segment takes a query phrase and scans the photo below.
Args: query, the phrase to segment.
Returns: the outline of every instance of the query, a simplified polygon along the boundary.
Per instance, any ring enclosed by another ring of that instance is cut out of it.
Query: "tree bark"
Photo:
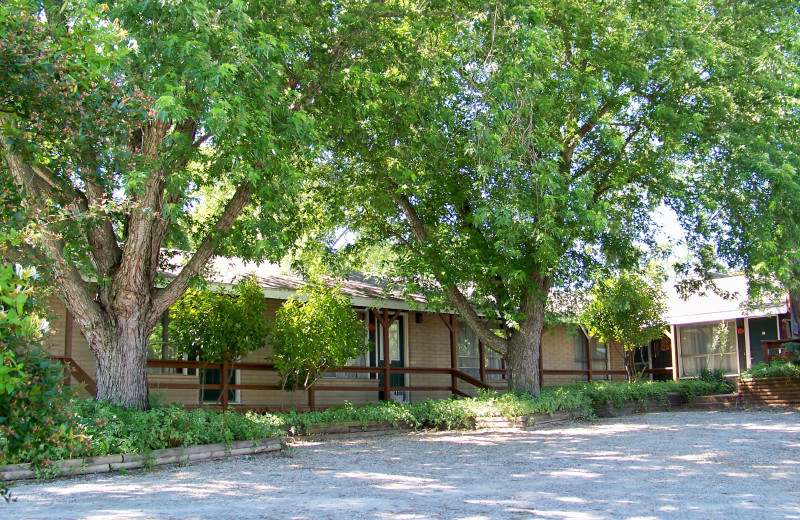
[[[539,360],[544,319],[544,302],[536,307],[538,308],[520,325],[519,330],[508,340],[506,356],[508,384],[509,389],[515,392],[522,392],[537,395],[541,389],[541,382],[539,378]]]
[[[129,217],[122,230],[123,239],[118,243],[111,218],[101,206],[106,194],[102,186],[89,179],[81,185],[60,177],[42,165],[28,162],[0,138],[0,149],[12,175],[25,194],[24,204],[45,216],[53,205],[75,215],[88,213],[91,208],[99,212],[98,221],[81,230],[83,243],[72,246],[85,248],[93,272],[89,277],[97,281],[87,281],[76,264],[67,253],[67,243],[57,227],[45,226],[36,244],[27,244],[39,251],[51,270],[58,293],[75,318],[97,360],[97,399],[128,407],[145,409],[149,406],[146,368],[148,336],[164,311],[185,292],[191,278],[197,275],[215,251],[218,237],[229,230],[251,198],[252,189],[246,182],[239,185],[212,230],[174,280],[165,289],[156,288],[155,283],[161,246],[171,220],[163,214],[166,191],[166,174],[160,170],[153,170],[142,189],[132,197]],[[155,160],[170,128],[166,123],[155,122],[146,126],[141,133],[141,155]],[[7,123],[9,118],[0,116],[0,122]]]
[[[90,347],[97,359],[97,400],[105,400],[111,403],[121,405],[126,408],[147,409],[149,405],[149,396],[146,371],[147,349],[147,334],[140,319],[129,326],[113,326],[92,335]]]

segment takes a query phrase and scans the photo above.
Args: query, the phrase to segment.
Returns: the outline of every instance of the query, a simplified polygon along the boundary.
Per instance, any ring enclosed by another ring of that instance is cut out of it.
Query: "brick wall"
[[[436,313],[420,313],[421,319],[417,324],[416,312],[403,313],[406,330],[407,364],[411,367],[426,367],[449,368],[451,364],[449,329]],[[316,403],[320,406],[341,404],[347,401],[356,405],[378,401],[378,381],[374,379],[348,378],[322,378],[317,382]],[[568,334],[565,326],[553,326],[544,331],[542,348],[544,369],[574,370],[574,337]],[[239,390],[237,395],[239,404],[254,406],[298,407],[307,405],[308,399],[306,392],[285,392],[278,390]],[[188,405],[197,403],[197,391],[190,389],[174,389],[158,388],[158,383],[198,383],[198,375],[150,373],[150,382],[157,384],[153,391],[157,399],[167,402],[180,402]],[[58,298],[50,298],[49,303],[52,334],[47,345],[48,351],[55,355],[64,355],[65,308]],[[94,379],[96,372],[94,357],[77,325],[72,329],[72,359]],[[405,377],[409,386],[426,386],[449,387],[451,383],[450,374],[410,374]],[[280,384],[278,373],[265,371],[239,371],[237,382],[241,384]],[[449,397],[450,391],[411,391],[411,402]],[[245,361],[265,363],[270,361],[272,348],[268,345],[251,353]],[[573,375],[545,375],[543,385],[550,386],[570,383],[576,381]],[[352,385],[365,387],[366,391],[323,391],[324,386]],[[623,369],[622,360],[617,349],[611,348],[612,369]],[[270,299],[265,319],[272,319],[282,302]],[[460,380],[459,389],[473,395],[477,393],[475,387]],[[624,379],[623,375],[614,379]]]

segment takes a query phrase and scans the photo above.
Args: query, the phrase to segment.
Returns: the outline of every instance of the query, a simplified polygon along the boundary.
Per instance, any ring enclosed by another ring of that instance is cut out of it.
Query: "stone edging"
[[[268,438],[266,439],[238,441],[228,444],[223,443],[163,449],[140,454],[123,454],[56,461],[47,471],[49,476],[62,476],[81,475],[142,468],[183,462],[216,459],[228,456],[244,455],[280,451],[286,449],[286,441],[281,438]],[[0,480],[14,480],[33,479],[37,477],[37,472],[29,463],[7,465],[0,468]]]
[[[132,469],[184,462],[215,459],[231,456],[280,451],[286,449],[286,440],[281,437],[268,439],[239,441],[229,444],[213,444],[155,450],[147,454],[126,454],[57,461],[53,464],[55,472],[49,471],[50,476],[80,475]],[[365,422],[329,423],[311,425],[307,432],[297,435],[299,437],[345,438],[364,437],[415,430],[411,424],[403,422],[394,423],[369,421]],[[480,417],[473,420],[474,429],[519,429],[534,430],[546,425],[552,425],[579,419],[585,414],[582,409],[556,411],[551,414],[531,414],[510,419],[503,417]],[[656,401],[626,403],[623,407],[617,407],[611,402],[594,406],[597,417],[604,418],[655,411],[697,409],[690,404],[682,402],[680,394],[670,394],[668,398],[669,404]],[[0,480],[20,480],[37,478],[37,472],[28,464],[16,464],[0,467]],[[704,406],[703,409],[725,409],[723,404],[709,403],[711,408]]]

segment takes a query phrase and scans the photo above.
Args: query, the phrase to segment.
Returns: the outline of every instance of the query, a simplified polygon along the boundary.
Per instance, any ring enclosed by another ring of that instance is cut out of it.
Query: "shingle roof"
[[[306,283],[302,275],[284,268],[277,264],[268,262],[257,263],[234,257],[213,257],[203,270],[203,278],[211,284],[234,285],[249,275],[253,275],[268,297],[278,299],[286,299]],[[365,306],[390,306],[394,308],[409,308],[408,300],[401,291],[390,286],[387,282],[352,271],[347,279],[326,278],[324,282],[333,285],[339,285],[342,292],[353,300],[354,305]],[[182,255],[176,253],[170,261],[171,266],[164,270],[164,275],[171,277],[176,275],[183,260]],[[420,294],[410,294],[409,299],[419,305],[424,305],[426,299]]]

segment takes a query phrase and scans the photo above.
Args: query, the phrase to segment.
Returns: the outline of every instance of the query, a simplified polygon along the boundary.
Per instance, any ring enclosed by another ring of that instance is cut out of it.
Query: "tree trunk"
[[[793,287],[788,290],[790,313],[790,335],[793,337],[800,337],[800,288],[796,287]],[[793,270],[793,275],[797,272]],[[795,279],[800,278],[796,276]]]
[[[637,378],[637,374],[635,368],[635,351],[626,349],[623,345],[622,351],[623,353],[624,365],[627,375],[628,383],[632,383],[636,382]]]
[[[122,327],[114,327],[93,336],[89,345],[97,358],[97,400],[104,400],[127,408],[148,409],[149,405],[146,368],[148,335],[143,325],[134,328]]]
[[[508,382],[509,390],[537,395],[541,389],[541,382],[539,376],[539,363],[544,315],[545,302],[536,302],[532,307],[531,312],[527,313],[527,319],[521,323],[520,327],[508,341],[507,352],[505,358],[507,365]]]

